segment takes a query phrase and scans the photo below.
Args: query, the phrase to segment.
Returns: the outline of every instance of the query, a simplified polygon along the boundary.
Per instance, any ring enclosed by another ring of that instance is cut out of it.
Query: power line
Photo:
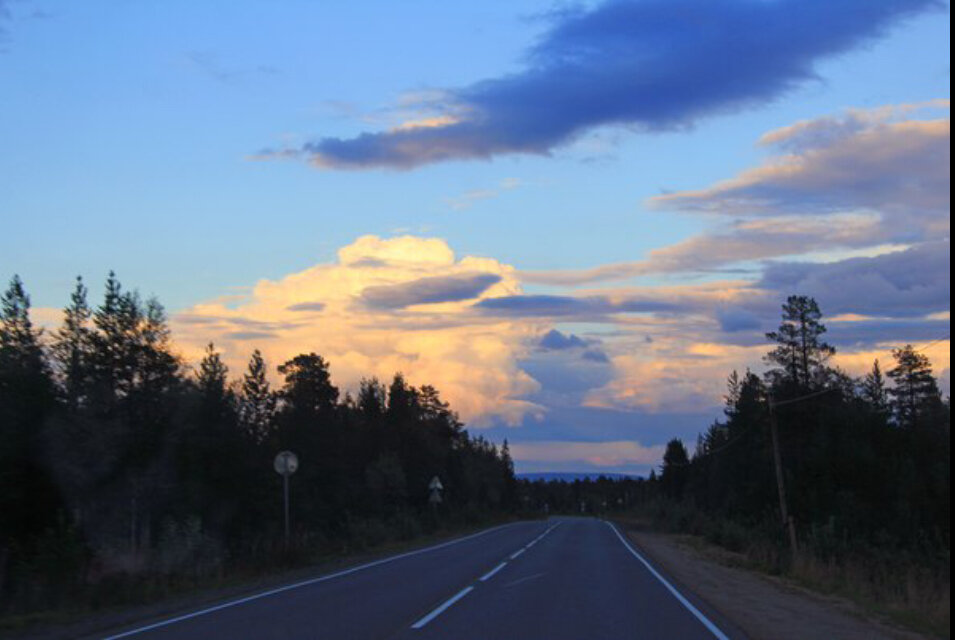
[[[782,406],[799,402],[816,397],[820,396],[838,389],[838,387],[830,387],[798,397],[775,402],[770,397],[770,405],[774,407]],[[950,335],[935,339],[918,348],[912,348],[916,352],[921,352],[936,344],[950,339]],[[894,351],[900,348],[893,348]]]
[[[917,352],[923,351],[936,344],[950,339],[950,335],[946,335],[946,336],[936,339],[930,342],[915,350]]]

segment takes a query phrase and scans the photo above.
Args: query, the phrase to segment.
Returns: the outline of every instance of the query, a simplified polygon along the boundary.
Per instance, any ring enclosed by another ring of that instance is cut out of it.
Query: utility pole
[[[779,444],[777,421],[773,401],[770,397],[769,402],[769,413],[772,442],[780,511],[783,527],[788,529],[788,534],[791,551],[794,557],[798,550],[794,524],[792,517],[788,511]]]

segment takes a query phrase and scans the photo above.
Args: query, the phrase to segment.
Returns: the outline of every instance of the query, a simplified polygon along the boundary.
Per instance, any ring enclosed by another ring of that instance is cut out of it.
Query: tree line
[[[276,367],[282,384],[273,390],[261,352],[253,351],[247,368],[235,381],[212,343],[197,366],[191,369],[172,349],[167,319],[161,303],[125,289],[111,272],[101,304],[91,307],[83,280],[79,277],[59,329],[45,333],[31,324],[29,296],[16,276],[0,299],[0,602],[0,609],[23,611],[70,602],[97,584],[141,574],[172,576],[216,574],[230,565],[257,558],[273,558],[282,546],[282,481],[272,468],[272,459],[281,449],[296,452],[302,464],[292,479],[293,548],[342,551],[395,538],[410,538],[448,522],[475,523],[516,506],[516,481],[508,448],[471,435],[434,386],[411,386],[399,372],[387,385],[374,378],[363,379],[355,397],[332,384],[327,360],[315,353],[302,353]],[[438,509],[428,505],[428,481],[437,474],[446,489]]]
[[[770,343],[764,374],[732,372],[728,379],[724,416],[699,435],[692,456],[679,438],[668,442],[659,474],[651,471],[650,478],[522,484],[522,492],[537,504],[572,512],[653,510],[677,530],[694,530],[736,550],[742,550],[755,539],[771,543],[786,557],[771,430],[771,410],[778,423],[778,447],[787,506],[803,551],[825,562],[839,562],[848,558],[889,558],[898,565],[921,565],[942,573],[938,579],[948,585],[950,546],[950,398],[943,398],[927,356],[911,344],[892,350],[893,361],[885,373],[877,359],[867,374],[857,379],[830,364],[836,349],[825,341],[826,328],[817,302],[808,296],[790,296],[782,306],[782,321],[778,329],[765,335]]]
[[[836,350],[823,339],[826,331],[817,302],[806,296],[791,296],[783,306],[782,324],[766,337],[774,344],[765,357],[769,370],[761,377],[749,371],[729,375],[724,420],[718,420],[699,436],[692,459],[678,440],[668,444],[660,480],[660,490],[673,499],[690,501],[695,507],[753,527],[771,528],[780,521],[777,483],[775,476],[770,410],[775,414],[786,499],[800,537],[814,550],[824,555],[840,555],[869,546],[880,549],[915,550],[930,553],[950,549],[950,402],[942,397],[928,357],[909,344],[893,350],[893,363],[884,375],[877,359],[866,376],[856,379],[828,363]]]

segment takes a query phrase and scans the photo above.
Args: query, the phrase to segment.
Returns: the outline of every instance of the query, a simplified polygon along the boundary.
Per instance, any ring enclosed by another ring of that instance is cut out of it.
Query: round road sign
[[[297,456],[293,453],[289,451],[282,451],[274,458],[274,468],[277,473],[284,476],[290,476],[297,470],[299,463]]]

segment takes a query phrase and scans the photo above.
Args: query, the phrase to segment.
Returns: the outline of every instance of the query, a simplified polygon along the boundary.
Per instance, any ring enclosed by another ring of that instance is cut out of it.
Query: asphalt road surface
[[[546,521],[521,522],[490,529],[434,546],[394,556],[170,618],[152,621],[114,632],[108,639],[131,638],[138,640],[228,638],[232,640],[289,640],[293,639],[376,640],[394,639],[509,640],[685,639],[742,638],[738,632],[685,589],[672,583],[636,551],[611,524],[594,518],[552,518]]]

